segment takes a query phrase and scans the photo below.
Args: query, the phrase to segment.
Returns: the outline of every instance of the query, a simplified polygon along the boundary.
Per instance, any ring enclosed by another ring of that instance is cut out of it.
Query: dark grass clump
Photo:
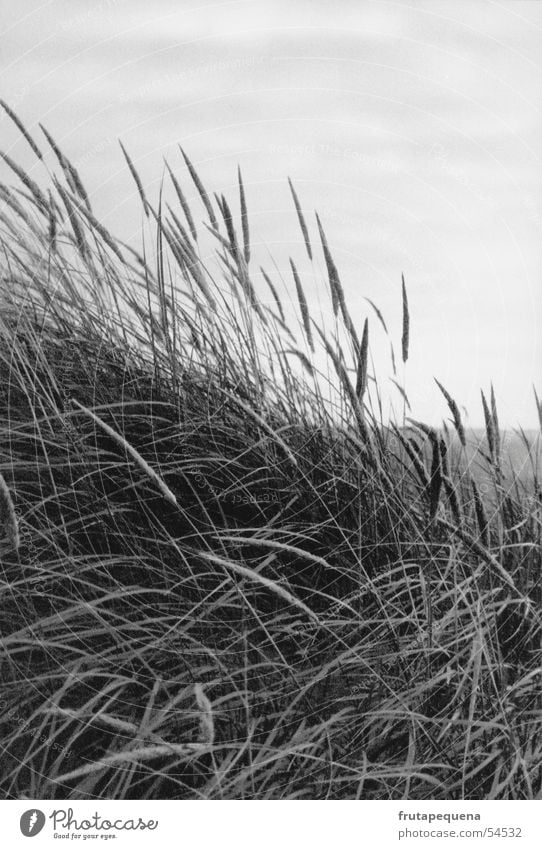
[[[488,438],[475,450],[468,444],[456,402],[445,392],[455,431],[383,420],[379,384],[370,370],[368,321],[354,325],[320,219],[317,227],[329,280],[334,328],[312,316],[300,259],[291,262],[298,323],[267,270],[253,275],[247,197],[240,173],[240,232],[231,203],[208,193],[185,153],[186,181],[169,169],[179,209],[151,204],[131,159],[125,154],[153,234],[152,257],[120,242],[97,220],[80,177],[48,133],[45,139],[59,171],[44,188],[6,157],[20,185],[2,187],[0,365],[0,553],[2,569],[2,792],[5,798],[419,799],[424,798],[534,798],[541,792],[540,615],[540,496],[536,449],[527,440],[532,472],[516,479],[504,462],[495,399],[483,399]],[[305,248],[311,261],[315,252],[298,196],[291,186]],[[410,321],[404,280],[402,358],[407,362]],[[405,412],[409,399],[399,386]],[[273,296],[262,300],[263,284]]]

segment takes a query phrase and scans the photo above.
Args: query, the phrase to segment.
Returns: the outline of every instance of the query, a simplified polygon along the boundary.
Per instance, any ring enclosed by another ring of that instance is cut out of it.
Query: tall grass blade
[[[201,199],[206,210],[211,224],[214,229],[218,230],[218,222],[213,209],[208,195],[191,161],[183,150],[180,146],[180,150],[188,170]]]
[[[366,317],[364,324],[357,369],[356,390],[356,394],[361,404],[367,387],[368,352],[369,348],[369,329],[368,320]]]
[[[409,354],[410,330],[410,318],[407,293],[404,275],[402,275],[402,309],[403,313],[402,330],[402,357],[403,363],[407,362]]]
[[[72,191],[81,199],[89,210],[91,209],[90,200],[81,180],[78,171],[62,152],[49,132],[40,124],[39,126],[53,151],[64,173],[67,182]]]
[[[193,239],[197,242],[198,238],[197,231],[190,208],[181,188],[179,183],[167,162],[165,163],[166,167],[175,190],[178,199],[186,219]]]
[[[294,262],[290,257],[290,264],[296,287],[296,290],[306,337],[312,352],[314,352],[314,345],[310,323],[310,319],[308,307],[303,288]]]
[[[250,260],[250,238],[248,216],[245,193],[240,167],[238,167],[238,181],[240,201],[241,219],[245,262],[248,267]]]
[[[264,269],[261,266],[260,269],[262,275],[270,290],[272,295],[280,317],[282,322],[286,321],[282,305],[276,289],[273,283],[268,275]]]
[[[74,398],[72,398],[72,404],[78,409],[90,418],[112,439],[124,450],[133,461],[155,484],[165,499],[174,507],[179,507],[176,497],[163,480],[152,468],[133,446],[129,444],[123,435],[118,433],[91,410],[81,404]]]
[[[435,377],[434,379],[437,385],[447,402],[453,418],[454,426],[461,443],[464,448],[466,447],[466,437],[461,415],[457,404],[453,398],[439,381]]]
[[[0,559],[8,553],[14,553],[18,552],[20,541],[18,523],[16,512],[10,492],[3,475],[0,472]]]
[[[42,161],[43,156],[38,146],[32,136],[27,130],[20,119],[16,114],[3,99],[0,99],[0,105],[15,125],[27,142],[38,159]]]
[[[130,157],[121,141],[119,139],[119,143],[131,174],[133,178],[146,215],[148,218],[149,216],[150,204],[148,203],[140,177]]]
[[[319,218],[318,214],[316,213],[317,224],[328,275],[328,279],[332,301],[333,314],[337,318],[339,307],[339,301],[338,288],[337,284],[339,280],[339,276],[328,245],[326,236]]]
[[[313,258],[311,245],[307,226],[297,194],[290,178],[288,178],[288,182],[294,203],[300,227],[302,233],[307,254],[310,261]]]

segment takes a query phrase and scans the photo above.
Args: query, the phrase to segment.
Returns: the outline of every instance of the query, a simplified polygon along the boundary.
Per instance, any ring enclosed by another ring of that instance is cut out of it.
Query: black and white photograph
[[[434,847],[447,837],[509,837],[534,848],[516,815],[486,818],[484,836],[479,821],[425,823],[409,811],[482,811],[484,803],[542,800],[542,291],[542,3],[537,0],[75,0],[4,0],[0,6],[0,805],[19,804],[8,825],[20,839],[100,839],[113,829],[139,829],[138,846],[166,840],[155,827],[157,802],[240,801],[381,802],[379,818],[395,817],[383,847],[418,836]],[[275,827],[266,807],[258,829]]]

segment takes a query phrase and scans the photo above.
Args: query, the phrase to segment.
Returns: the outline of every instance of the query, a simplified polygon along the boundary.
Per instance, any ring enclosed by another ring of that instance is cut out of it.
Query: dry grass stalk
[[[370,298],[366,297],[363,299],[368,302],[375,313],[386,335],[389,336],[387,325],[381,311],[373,301]]]
[[[316,613],[310,609],[307,605],[286,589],[279,583],[268,578],[259,572],[231,560],[227,560],[223,558],[204,551],[200,551],[197,556],[216,565],[221,566],[239,576],[250,580],[265,587],[289,604],[298,609],[308,616],[314,622],[319,623],[319,619]]]
[[[355,327],[347,307],[344,291],[339,275],[327,243],[327,239],[320,221],[318,214],[316,214],[319,232],[321,240],[328,272],[328,276],[332,299],[334,314],[336,316],[340,307],[344,324],[349,333],[353,346],[356,357],[359,357],[360,348],[360,344]]]
[[[536,405],[539,422],[540,429],[542,432],[542,399],[539,399],[537,392],[535,387],[533,387],[534,396]]]
[[[72,402],[80,411],[84,413],[103,429],[118,445],[124,449],[134,462],[156,485],[166,500],[175,507],[179,507],[176,497],[163,480],[152,468],[132,445],[131,446],[122,435],[118,433],[92,411],[73,398]]]
[[[471,487],[473,496],[475,512],[480,538],[483,545],[486,549],[489,545],[489,524],[480,494],[476,482],[471,478]]]
[[[52,203],[50,203],[49,214],[48,241],[51,250],[56,250],[57,223],[57,219],[54,208]],[[51,194],[49,189],[50,200],[52,200]]]
[[[178,199],[184,214],[194,241],[198,240],[197,232],[190,208],[183,193],[179,183],[172,171],[168,163],[166,162],[166,167],[175,190]]]
[[[223,389],[219,389],[220,393],[227,397],[237,406],[248,414],[271,438],[275,442],[279,445],[288,459],[296,469],[298,466],[298,461],[290,448],[280,435],[267,423],[263,417],[248,404],[235,395],[228,391]]]
[[[314,370],[307,356],[303,352],[298,349],[284,348],[282,353],[286,355],[288,354],[292,354],[299,358],[304,368],[312,375],[314,374]]]
[[[86,207],[90,210],[91,206],[89,198],[77,170],[66,156],[62,152],[48,131],[40,124],[40,128],[45,136],[59,163],[64,173],[67,182],[71,189],[84,203]]]
[[[65,782],[91,775],[102,770],[106,770],[111,767],[117,768],[123,764],[134,764],[167,757],[186,759],[191,759],[208,750],[201,743],[170,744],[166,743],[161,745],[148,745],[132,749],[128,748],[115,754],[106,756],[96,761],[77,768],[60,776],[56,780],[60,782]]]
[[[312,352],[314,352],[314,345],[310,323],[310,319],[308,307],[303,288],[294,262],[290,257],[290,263],[296,287],[297,295],[303,322],[306,337]]]
[[[453,417],[454,425],[462,446],[466,448],[466,438],[461,416],[457,403],[455,401],[440,382],[435,377],[435,381],[447,402]]]
[[[491,413],[495,443],[495,452],[497,465],[500,463],[501,447],[501,441],[500,428],[497,409],[496,401],[493,384],[491,382],[490,391],[490,401]]]
[[[453,518],[458,526],[462,524],[462,517],[461,508],[457,493],[451,478],[448,460],[448,451],[446,443],[443,438],[439,438],[439,444],[441,468],[442,483],[450,504]]]
[[[65,194],[70,200],[79,213],[85,218],[88,223],[97,233],[103,242],[120,261],[124,264],[124,259],[116,241],[106,228],[95,217],[90,209],[79,204],[75,198],[69,196],[67,191],[63,190]]]
[[[306,250],[310,260],[312,260],[312,249],[306,223],[298,197],[290,178],[288,178],[289,187],[293,198],[299,223],[302,233]]]
[[[411,405],[406,391],[402,385],[395,378],[391,378],[391,381],[397,389],[403,400],[405,409],[411,410]]]
[[[56,188],[64,203],[70,224],[74,235],[75,243],[83,259],[88,262],[90,255],[90,251],[85,238],[83,229],[80,224],[75,206],[72,202],[66,190],[56,181]]]
[[[197,705],[200,711],[200,724],[201,744],[207,746],[213,746],[215,738],[215,728],[212,704],[203,689],[203,685],[199,682],[194,685],[194,693]]]
[[[461,506],[456,489],[450,477],[443,475],[442,479],[445,491],[449,501],[452,514],[457,526],[460,527],[463,521]]]
[[[429,498],[429,517],[431,523],[434,519],[438,509],[442,484],[442,464],[440,442],[434,430],[431,435],[432,451],[430,481],[428,494]]]
[[[369,329],[368,320],[366,317],[364,324],[362,337],[358,361],[356,387],[356,394],[361,404],[366,390],[367,384],[368,356],[369,342]]]
[[[17,553],[20,545],[20,541],[17,518],[14,505],[6,481],[0,472],[0,554],[13,553]]]
[[[187,155],[180,146],[180,150],[188,170],[205,208],[212,226],[218,231],[218,222],[214,212],[208,195],[192,163]]]
[[[242,230],[244,250],[244,260],[248,267],[250,260],[250,238],[248,216],[245,193],[240,167],[238,167],[238,180],[240,201],[241,219]]]
[[[402,306],[403,310],[402,333],[402,357],[403,363],[407,363],[409,352],[410,328],[410,319],[406,286],[404,278],[402,274]]]
[[[146,216],[149,217],[149,213],[150,205],[147,200],[139,175],[134,165],[123,144],[119,141],[122,150],[132,176],[136,185]]]
[[[483,391],[481,389],[481,397],[484,415],[487,442],[490,456],[492,462],[496,463],[496,441],[493,418]]]
[[[233,257],[238,266],[240,266],[240,253],[235,230],[233,223],[233,219],[232,214],[226,199],[223,195],[219,197],[215,195],[217,203],[221,212],[227,231],[229,242],[230,250]]]
[[[260,266],[260,270],[264,279],[268,286],[274,299],[274,301],[282,321],[283,322],[285,321],[285,317],[282,305],[276,289],[273,283],[268,275],[264,269]]]
[[[205,271],[200,259],[195,252],[186,232],[174,214],[171,212],[174,223],[180,231],[181,238],[176,237],[175,233],[170,228],[163,224],[161,226],[165,238],[174,256],[176,261],[183,273],[193,280],[200,289],[212,307],[216,308],[216,301],[210,290],[205,277]],[[215,237],[216,235],[215,231],[211,231]]]
[[[432,451],[431,460],[431,468],[426,491],[429,504],[429,512],[430,522],[434,521],[438,509],[441,489],[443,472],[442,465],[442,457],[445,452],[446,448],[443,442],[439,437],[435,429],[430,426],[411,418],[406,418],[411,424],[427,436],[431,444]]]
[[[372,440],[365,420],[365,416],[363,408],[356,394],[348,375],[347,371],[341,358],[334,347],[328,340],[322,330],[313,322],[314,325],[334,366],[336,372],[345,391],[356,420],[360,433],[366,442],[370,444]]]
[[[339,304],[338,285],[340,287],[340,283],[339,276],[328,245],[326,236],[317,213],[316,217],[318,229],[323,251],[328,275],[328,279],[332,301],[333,315],[338,316]]]
[[[171,228],[171,222],[173,222],[174,228],[177,232],[176,237],[188,249],[192,250],[191,236],[180,221],[176,213],[168,203],[167,205],[168,213],[170,217],[169,225]],[[216,231],[210,231],[214,234]]]
[[[413,465],[421,484],[424,488],[428,489],[430,480],[426,467],[422,461],[418,446],[413,439],[406,438],[396,424],[392,422],[392,429]]]
[[[0,156],[17,176],[30,192],[36,201],[38,206],[43,213],[47,216],[49,215],[49,208],[47,198],[40,189],[38,185],[29,177],[23,169],[19,166],[6,154],[0,151]]]
[[[21,219],[30,231],[39,238],[40,236],[40,231],[35,226],[15,195],[7,186],[0,185],[0,197],[3,202],[12,209],[15,214]]]
[[[0,105],[21,133],[39,160],[43,160],[43,156],[38,146],[28,131],[27,131],[19,117],[15,114],[4,100],[0,99]]]

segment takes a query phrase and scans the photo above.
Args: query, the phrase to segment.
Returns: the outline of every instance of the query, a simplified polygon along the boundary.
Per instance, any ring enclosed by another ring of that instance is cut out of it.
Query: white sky
[[[244,173],[254,241],[273,254],[288,278],[287,256],[298,260],[310,303],[317,312],[321,290],[313,284],[319,275],[307,266],[285,177],[292,176],[308,215],[319,209],[354,313],[363,322],[369,296],[382,308],[400,350],[400,279],[406,274],[412,317],[412,342],[406,382],[416,418],[438,423],[447,409],[431,379],[435,375],[469,412],[471,426],[481,424],[479,389],[493,380],[503,425],[537,426],[532,384],[542,390],[542,359],[540,355],[542,207],[540,152],[542,148],[542,2],[415,1],[243,0],[220,2],[114,0],[38,2],[0,4],[0,91],[32,130],[42,121],[76,164],[92,193],[94,206],[115,233],[138,241],[140,237],[140,210],[116,140],[122,138],[142,174],[150,195],[156,196],[164,154],[183,175],[176,143],[184,145],[210,189],[234,194],[238,161]],[[2,120],[0,147],[40,174],[7,120]]]

